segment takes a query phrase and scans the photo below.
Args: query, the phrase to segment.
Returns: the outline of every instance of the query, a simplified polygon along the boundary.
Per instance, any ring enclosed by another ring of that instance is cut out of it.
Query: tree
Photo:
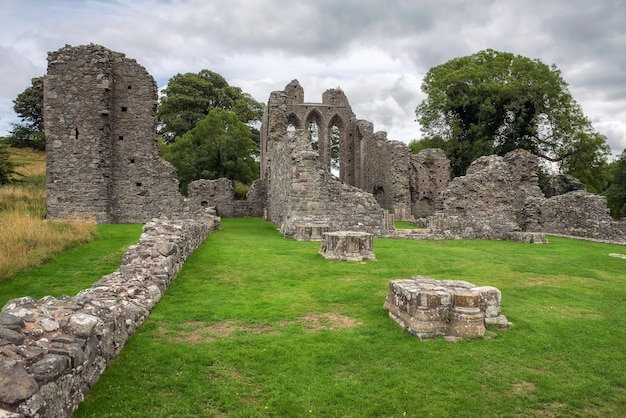
[[[45,149],[45,140],[43,118],[43,77],[38,77],[31,80],[31,85],[18,95],[14,101],[14,110],[21,119],[21,123],[14,124],[9,134],[9,140],[10,144],[16,147],[29,147],[37,149]]]
[[[214,72],[205,69],[197,73],[177,74],[170,79],[167,86],[162,93],[157,112],[160,123],[160,133],[166,143],[173,143],[177,137],[181,137],[187,132],[193,129],[199,121],[205,118],[212,109],[232,110],[242,123],[252,123],[261,119],[264,105],[256,101],[248,94],[242,92],[240,88],[229,85],[222,76]]]
[[[250,128],[240,120],[235,112],[221,109],[214,109],[209,111],[208,115],[196,124],[194,128],[180,137],[173,143],[163,145],[161,151],[164,158],[172,163],[176,169],[182,192],[186,194],[188,184],[193,180],[227,178],[249,184],[259,176],[259,166],[253,156],[256,145],[251,138]]]
[[[626,148],[615,162],[611,162],[611,179],[605,193],[607,200],[607,204],[614,219],[620,219],[626,217]]]
[[[3,144],[0,144],[0,185],[8,184],[11,180],[11,175],[16,174],[15,169],[17,165],[12,161],[10,159],[10,154],[7,147]]]
[[[602,185],[594,183],[594,175],[603,169],[609,150],[604,138],[596,132],[570,93],[567,85],[556,66],[549,67],[540,61],[488,49],[469,56],[454,59],[430,69],[423,80],[422,91],[428,96],[415,110],[425,138],[434,143],[440,143],[450,161],[454,176],[463,175],[472,161],[481,156],[495,153],[501,156],[517,148],[523,148],[538,156],[544,161],[558,164],[563,172],[574,175],[597,191],[602,190]]]

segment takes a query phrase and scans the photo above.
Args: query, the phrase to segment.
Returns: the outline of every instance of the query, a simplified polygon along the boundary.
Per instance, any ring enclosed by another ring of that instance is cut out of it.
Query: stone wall
[[[304,91],[297,80],[293,80],[283,91],[276,91],[271,93],[264,113],[261,134],[261,178],[268,179],[271,169],[270,152],[278,138],[282,138],[284,133],[289,129],[307,131],[313,121],[318,126],[319,140],[317,154],[322,167],[330,173],[330,134],[333,128],[339,129],[339,178],[342,182],[373,194],[380,205],[394,215],[397,220],[411,220],[414,212],[427,213],[422,209],[416,209],[412,206],[421,204],[421,197],[437,195],[441,189],[441,184],[428,181],[421,182],[419,196],[412,196],[411,179],[417,175],[413,173],[415,165],[420,164],[420,160],[412,160],[409,148],[401,142],[388,140],[385,132],[374,132],[372,123],[364,120],[357,120],[344,93],[338,89],[327,90],[323,95],[321,103],[304,102]],[[428,186],[434,186],[432,191],[427,190]]]
[[[191,182],[188,187],[188,198],[191,207],[214,207],[218,216],[223,217],[245,217],[250,216],[259,217],[264,216],[264,212],[266,201],[266,190],[265,181],[260,179],[254,182],[251,186],[244,200],[238,200],[235,195],[233,184],[231,180],[224,178],[214,180],[208,180],[204,179]]]
[[[46,134],[47,188],[47,216],[62,219],[74,216],[93,218],[100,223],[140,223],[161,215],[171,216],[179,212],[183,201],[173,167],[158,156],[156,129],[157,86],[153,78],[136,61],[98,45],[66,46],[48,55],[48,71],[44,78],[44,126]]]
[[[502,157],[492,155],[479,158],[469,168],[466,175],[453,179],[445,190],[441,193],[442,209],[428,218],[429,232],[423,235],[450,238],[466,238],[499,239],[511,237],[514,232],[550,233],[622,243],[626,243],[626,223],[612,221],[604,197],[581,191],[570,192],[547,199],[538,186],[538,163],[536,157],[524,150],[515,150]]]
[[[10,300],[0,314],[0,416],[51,417],[63,417],[70,416],[113,358],[119,354],[128,339],[146,319],[188,257],[220,223],[219,218],[206,214],[194,220],[153,220],[145,225],[138,244],[128,248],[123,257],[122,266],[73,297],[54,298],[50,296],[38,300],[28,297]]]
[[[450,180],[450,162],[442,149],[434,148],[421,150],[418,154],[410,156],[411,171],[410,184],[411,206],[411,216],[420,218],[432,215],[437,211],[441,209],[442,201],[440,195],[442,191],[446,189]]]
[[[295,132],[284,132],[280,139],[274,138],[273,145],[268,154],[269,167],[267,209],[267,219],[278,225],[284,236],[295,237],[297,230],[305,226],[318,225],[328,227],[330,231],[344,230],[369,232],[379,235],[393,228],[393,217],[379,205],[372,195],[352,186],[342,183],[324,168],[323,163],[319,162],[317,153],[311,149],[306,133],[300,130]]]

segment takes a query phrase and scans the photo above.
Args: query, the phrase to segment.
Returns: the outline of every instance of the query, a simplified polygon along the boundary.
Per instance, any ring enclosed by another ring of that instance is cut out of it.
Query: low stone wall
[[[137,245],[129,247],[123,256],[122,265],[117,271],[103,277],[89,288],[72,297],[65,296],[58,299],[50,296],[38,300],[28,297],[10,300],[0,312],[0,417],[69,417],[105,369],[108,363],[119,354],[128,339],[144,321],[182,267],[186,259],[206,238],[212,231],[220,228],[220,218],[206,214],[195,219],[177,220],[158,219],[147,223]]]
[[[266,195],[266,186],[263,180],[256,180],[251,186],[244,200],[240,200],[236,199],[235,192],[232,180],[224,178],[213,180],[202,179],[191,182],[188,187],[188,198],[192,208],[207,207],[214,207],[218,216],[223,217],[262,217],[264,214]]]

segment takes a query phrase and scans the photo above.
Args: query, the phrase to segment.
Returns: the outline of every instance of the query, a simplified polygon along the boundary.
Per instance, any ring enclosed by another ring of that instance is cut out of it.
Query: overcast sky
[[[420,90],[421,81],[428,69],[456,57],[467,55],[489,48],[539,59],[547,65],[556,64],[575,98],[598,131],[607,137],[612,150],[616,153],[626,149],[626,0],[211,0],[0,0],[0,136],[5,135],[11,123],[18,121],[12,109],[12,100],[29,85],[31,78],[46,74],[47,54],[64,46],[96,43],[135,59],[147,69],[162,88],[174,74],[208,69],[223,75],[231,85],[240,87],[259,101],[266,103],[271,91],[280,90],[294,78],[304,87],[306,101],[319,102],[325,89],[340,87],[346,94],[357,117],[373,122],[375,131],[387,131],[389,139],[407,142],[420,137],[419,126],[415,120],[414,110],[424,97]]]

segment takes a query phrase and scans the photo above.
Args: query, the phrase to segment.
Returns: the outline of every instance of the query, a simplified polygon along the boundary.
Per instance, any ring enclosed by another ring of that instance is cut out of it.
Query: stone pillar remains
[[[388,310],[391,318],[412,334],[422,339],[434,338],[439,335],[461,338],[476,338],[485,335],[485,325],[496,324],[503,328],[507,327],[509,323],[505,316],[501,314],[501,293],[497,288],[489,286],[478,287],[466,281],[446,280],[440,281],[422,276],[416,276],[409,280],[391,280],[389,290],[383,309]]]
[[[376,258],[372,250],[373,246],[373,235],[365,232],[347,231],[337,231],[335,232],[327,232],[322,234],[322,243],[319,252],[324,258],[334,260],[357,261],[361,261],[365,259],[375,260]]]

